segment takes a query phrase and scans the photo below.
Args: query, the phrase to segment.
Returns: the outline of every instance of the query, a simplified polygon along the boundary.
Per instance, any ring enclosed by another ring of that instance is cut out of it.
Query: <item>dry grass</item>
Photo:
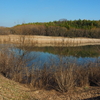
[[[36,46],[63,46],[61,45],[66,46],[74,46],[89,45],[98,45],[99,44],[100,46],[100,39],[92,38],[80,38],[82,37],[78,38],[71,38],[59,37],[45,36],[40,36],[36,35],[38,36],[34,35],[0,35],[0,42],[3,43],[12,43],[17,44],[22,43],[30,45],[28,44],[30,44],[34,45],[32,44],[36,44]]]
[[[85,99],[90,98],[93,100],[96,100],[91,98],[96,97],[100,96],[100,88],[96,87],[93,88],[91,87],[77,88],[73,90],[71,90],[68,92],[63,94],[55,91],[53,90],[47,91],[42,89],[40,90],[30,89],[25,86],[23,86],[23,85],[13,81],[6,78],[1,75],[0,76],[0,100],[81,100]],[[95,99],[98,100],[100,99]]]
[[[1,75],[0,76],[0,100],[36,100],[32,95],[30,89],[27,88],[18,83],[17,83],[6,78]]]

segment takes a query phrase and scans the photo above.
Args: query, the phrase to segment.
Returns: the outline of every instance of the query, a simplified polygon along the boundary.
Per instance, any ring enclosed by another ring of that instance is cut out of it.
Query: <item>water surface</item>
[[[45,65],[49,67],[50,66],[55,65],[59,66],[60,65],[64,65],[69,63],[73,64],[84,65],[84,66],[89,64],[90,63],[99,63],[100,59],[100,46],[98,45],[92,46],[94,45],[90,46],[86,46],[74,47],[34,47],[30,46],[32,47],[26,46],[17,46],[17,47],[10,44],[10,48],[9,47],[9,51],[13,51],[17,58],[18,55],[22,55],[24,52],[24,58],[31,59],[28,63],[28,66],[33,65],[36,67],[41,67]],[[2,49],[8,46],[9,46],[8,44],[0,44],[1,51]]]

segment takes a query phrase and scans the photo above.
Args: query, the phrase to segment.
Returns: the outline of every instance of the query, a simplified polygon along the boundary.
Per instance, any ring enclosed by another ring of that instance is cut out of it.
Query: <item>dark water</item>
[[[100,61],[100,46],[91,46],[75,47],[27,47],[29,46],[24,47],[20,46],[16,47],[17,46],[12,46],[10,45],[9,51],[13,51],[16,56],[16,57],[20,55],[23,55],[24,53],[24,58],[27,59],[31,59],[29,60],[27,65],[29,66],[33,64],[35,66],[41,67],[45,65],[48,66],[54,65],[58,65],[58,66],[62,64],[63,65],[67,63],[82,65],[86,65],[90,63],[96,63]],[[0,46],[1,50],[4,50],[2,49],[6,47],[9,45],[5,44],[6,45],[2,44],[1,44]]]

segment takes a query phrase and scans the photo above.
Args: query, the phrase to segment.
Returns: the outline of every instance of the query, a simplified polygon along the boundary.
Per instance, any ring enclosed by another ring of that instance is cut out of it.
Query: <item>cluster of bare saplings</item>
[[[86,65],[87,66],[78,65],[75,63],[62,63],[62,59],[59,65],[53,65],[53,64],[49,67],[48,68],[46,64],[43,65],[45,66],[41,69],[35,69],[34,63],[31,65],[27,67],[27,63],[33,59],[35,59],[35,57],[30,58],[30,59],[26,56],[28,56],[28,53],[26,52],[21,53],[21,55],[15,55],[13,51],[8,51],[8,48],[1,50],[0,53],[0,73],[6,77],[10,79],[24,84],[28,84],[29,86],[34,88],[45,89],[49,90],[53,89],[60,92],[65,92],[69,91],[69,90],[77,87],[94,86],[100,86],[100,63],[98,60],[97,63],[92,63],[92,62]],[[19,52],[21,52],[20,49]],[[53,58],[52,61],[53,63]]]

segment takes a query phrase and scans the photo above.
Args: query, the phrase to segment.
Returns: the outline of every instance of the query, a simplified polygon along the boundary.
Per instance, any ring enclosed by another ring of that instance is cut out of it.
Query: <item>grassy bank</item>
[[[20,84],[16,82],[10,80],[6,78],[0,74],[0,100],[37,100],[32,96],[31,91],[29,88],[27,88]]]
[[[9,43],[20,44],[24,44],[36,46],[74,46],[89,45],[100,45],[100,39],[92,38],[71,38],[59,37],[45,36],[28,35],[0,35],[0,42],[3,43]]]
[[[100,88],[94,87],[96,88],[87,87],[89,88],[85,87],[87,88],[78,88],[74,91],[72,91],[68,93],[69,92],[62,94],[63,93],[59,93],[53,90],[49,91],[43,90],[44,89],[39,90],[33,89],[28,89],[30,88],[23,86],[25,85],[20,84],[17,82],[15,82],[4,77],[5,76],[0,75],[0,100],[56,100],[54,99],[59,100],[81,100],[79,99],[84,100],[84,99],[86,100],[90,99],[95,100],[99,100],[100,92]]]

